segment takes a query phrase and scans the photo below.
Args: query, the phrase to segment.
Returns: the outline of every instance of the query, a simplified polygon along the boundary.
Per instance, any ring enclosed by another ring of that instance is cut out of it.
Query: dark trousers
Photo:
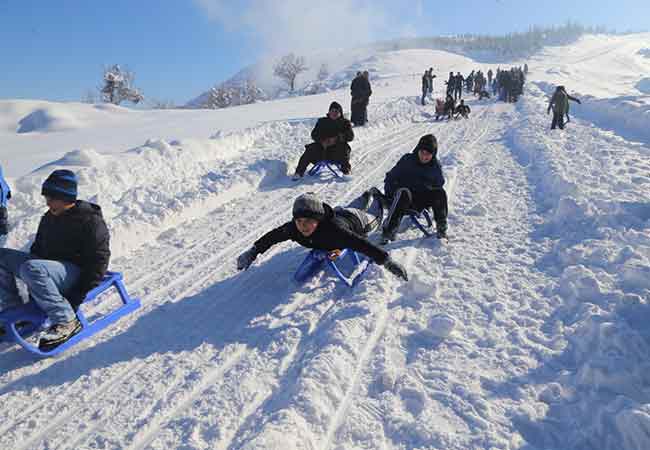
[[[551,126],[551,130],[556,128],[556,126],[560,128],[560,129],[564,129],[564,113],[559,113],[553,112],[553,117]]]
[[[462,88],[460,87],[458,87],[454,89],[454,98],[455,100],[462,99]]]
[[[0,207],[0,236],[8,234],[8,217],[7,208],[5,207]]]
[[[350,173],[351,168],[350,161],[350,154],[351,150],[348,144],[342,143],[337,144],[326,149],[319,143],[312,143],[305,146],[305,150],[300,159],[296,169],[296,173],[303,176],[309,164],[314,164],[324,160],[333,161],[340,164],[342,172],[346,174]]]
[[[431,191],[412,193],[408,188],[401,188],[393,195],[391,205],[388,214],[384,223],[384,234],[391,235],[395,234],[406,211],[413,210],[420,212],[428,208],[432,209],[437,229],[446,231],[447,225],[448,205],[446,193],[443,188],[436,189]]]
[[[361,126],[365,124],[367,120],[367,106],[369,102],[367,98],[353,98],[351,104],[351,121],[355,126]]]
[[[421,100],[421,105],[424,106],[425,106],[426,102],[425,104],[425,98],[427,94],[427,90],[423,90]]]

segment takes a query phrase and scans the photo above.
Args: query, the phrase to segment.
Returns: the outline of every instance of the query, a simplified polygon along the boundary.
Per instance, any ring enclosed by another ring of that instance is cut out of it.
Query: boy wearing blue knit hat
[[[42,185],[42,193],[49,209],[41,219],[35,239],[28,253],[10,249],[0,249],[0,311],[22,304],[16,284],[16,278],[20,278],[27,286],[31,299],[46,313],[52,325],[40,336],[39,349],[47,351],[63,343],[82,329],[75,312],[88,291],[100,284],[107,270],[110,256],[109,234],[99,206],[85,201],[77,200],[77,178],[74,172],[63,169],[52,172]]]

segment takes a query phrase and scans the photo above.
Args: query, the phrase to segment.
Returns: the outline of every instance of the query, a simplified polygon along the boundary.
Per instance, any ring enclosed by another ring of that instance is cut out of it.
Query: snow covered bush
[[[136,104],[144,99],[143,94],[133,85],[135,76],[133,72],[121,69],[119,65],[116,64],[108,68],[105,68],[103,78],[104,84],[101,90],[103,101],[117,105],[124,101],[129,101]]]

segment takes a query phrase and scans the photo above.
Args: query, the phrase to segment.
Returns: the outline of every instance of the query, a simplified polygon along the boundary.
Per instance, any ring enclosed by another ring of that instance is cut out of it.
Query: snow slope
[[[649,146],[642,136],[630,142],[626,110],[605,130],[586,110],[572,104],[572,121],[564,132],[549,132],[546,106],[551,82],[572,87],[571,76],[582,76],[580,94],[591,94],[595,102],[626,96],[641,105],[646,99],[632,85],[607,92],[597,70],[613,53],[632,58],[647,45],[647,34],[612,38],[590,37],[563,51],[550,49],[533,63],[526,93],[516,105],[470,100],[471,120],[435,123],[431,106],[418,106],[419,67],[441,67],[439,74],[482,67],[463,57],[423,49],[367,55],[358,61],[376,74],[367,127],[354,129],[351,181],[311,178],[295,185],[288,178],[317,118],[334,98],[348,105],[347,90],[217,111],[132,111],[120,108],[94,109],[86,105],[8,101],[0,102],[0,138],[3,164],[9,167],[15,195],[9,207],[13,226],[6,246],[22,247],[31,239],[43,209],[39,183],[55,167],[73,168],[79,175],[81,196],[101,203],[112,233],[112,269],[124,271],[128,289],[144,301],[141,310],[55,359],[36,360],[13,346],[0,346],[0,449],[527,449],[645,449],[650,447],[648,296],[650,259]],[[268,251],[247,272],[236,272],[233,260],[264,232],[289,219],[292,201],[300,192],[315,191],[333,205],[343,205],[371,186],[381,186],[385,172],[428,131],[437,135],[450,204],[450,243],[427,239],[407,225],[388,251],[409,269],[410,282],[402,282],[375,265],[353,291],[323,272],[302,286],[290,280],[307,251],[287,242]],[[20,119],[45,109],[49,118],[68,117],[76,127],[40,126],[28,133],[17,133]],[[583,62],[586,74],[549,74],[540,67],[562,66],[564,53],[595,56]],[[87,308],[92,315],[105,311],[115,299]]]

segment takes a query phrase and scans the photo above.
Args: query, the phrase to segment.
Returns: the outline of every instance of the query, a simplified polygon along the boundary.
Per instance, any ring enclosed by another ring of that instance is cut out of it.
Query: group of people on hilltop
[[[366,124],[368,120],[367,109],[372,91],[368,71],[359,71],[351,83],[350,89],[351,91],[351,115],[350,119],[354,126],[362,126]]]
[[[526,78],[526,72],[520,67],[513,67],[508,70],[502,70],[498,67],[495,79],[492,86],[493,94],[498,96],[499,100],[511,103],[517,102],[518,98],[523,94],[523,89]]]

